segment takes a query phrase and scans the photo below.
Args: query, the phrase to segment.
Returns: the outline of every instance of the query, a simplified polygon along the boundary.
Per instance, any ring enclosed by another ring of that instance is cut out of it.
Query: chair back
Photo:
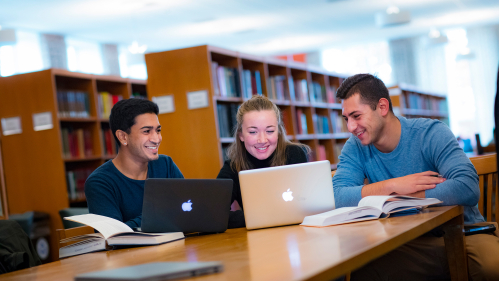
[[[497,222],[499,218],[499,201],[498,182],[497,157],[496,153],[469,158],[477,171],[479,177],[480,197],[478,204],[479,212],[485,217],[486,221],[492,221]]]
[[[58,229],[56,230],[58,238],[59,244],[59,248],[75,243],[76,242],[63,243],[59,242],[63,239],[69,238],[81,235],[94,233],[94,229],[92,227],[88,226],[80,226],[82,227],[78,227],[67,229]]]

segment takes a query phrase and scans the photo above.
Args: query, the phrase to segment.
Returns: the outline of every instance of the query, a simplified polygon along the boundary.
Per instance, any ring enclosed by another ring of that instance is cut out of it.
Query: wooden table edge
[[[396,238],[385,241],[366,251],[357,254],[345,261],[341,262],[332,268],[321,272],[307,276],[302,280],[330,280],[347,274],[365,265],[371,261],[386,254],[412,240],[430,231],[435,228],[443,225],[447,222],[458,216],[463,215],[464,211],[463,206],[443,206],[446,207],[451,207],[450,209],[428,221],[424,222],[418,226],[408,230]],[[373,253],[378,253],[381,252],[381,254],[374,255],[377,257],[372,259]]]

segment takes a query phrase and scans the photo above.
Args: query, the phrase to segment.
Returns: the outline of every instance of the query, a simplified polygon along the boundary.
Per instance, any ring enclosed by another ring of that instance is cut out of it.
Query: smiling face
[[[152,113],[138,115],[135,119],[135,124],[130,129],[130,134],[128,134],[128,142],[127,146],[132,156],[142,162],[148,162],[159,158],[158,152],[159,146],[162,140],[161,129],[157,115]]]
[[[348,131],[358,138],[361,141],[362,145],[376,144],[379,140],[381,136],[381,132],[383,131],[384,121],[380,113],[380,106],[377,106],[376,110],[374,110],[367,104],[363,103],[359,94],[355,94],[344,100],[342,104],[342,113],[343,117],[347,122]]]
[[[246,149],[252,156],[260,160],[264,160],[270,157],[277,147],[278,139],[278,122],[276,114],[273,110],[265,110],[261,111],[250,111],[243,116],[242,128],[238,138],[243,142]]]

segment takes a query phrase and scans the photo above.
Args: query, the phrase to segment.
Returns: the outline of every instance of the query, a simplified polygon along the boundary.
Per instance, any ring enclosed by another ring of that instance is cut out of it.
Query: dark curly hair
[[[147,100],[134,98],[119,101],[112,107],[110,117],[110,125],[112,133],[116,141],[118,146],[122,146],[118,139],[116,135],[116,131],[120,130],[130,134],[131,128],[135,123],[135,118],[139,115],[147,113],[153,113],[158,115],[159,111],[157,104],[151,101]]]
[[[389,103],[389,109],[393,114],[393,109],[392,104],[387,87],[385,85],[380,79],[370,74],[357,74],[347,78],[343,82],[338,89],[336,94],[337,98],[342,100],[347,99],[352,96],[356,94],[360,94],[361,100],[364,103],[370,106],[372,110],[376,110],[377,105],[380,99],[383,98],[387,99]]]

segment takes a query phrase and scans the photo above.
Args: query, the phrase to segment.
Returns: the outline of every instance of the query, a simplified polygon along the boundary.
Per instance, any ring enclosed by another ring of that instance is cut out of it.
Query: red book
[[[85,155],[88,156],[93,156],[93,145],[91,131],[89,130],[84,130],[84,139]]]
[[[326,151],[325,146],[323,145],[319,145],[318,148],[318,155],[317,160],[319,161],[323,160],[327,160]]]
[[[113,155],[114,153],[113,148],[112,150],[111,137],[111,131],[112,130],[108,129],[104,131],[105,137],[105,142],[106,151],[108,155]]]
[[[112,95],[112,105],[116,104],[120,99],[121,98],[117,95]]]
[[[301,122],[301,117],[303,113],[301,109],[297,109],[296,112],[297,120],[297,124],[298,134],[303,134],[303,128]]]

